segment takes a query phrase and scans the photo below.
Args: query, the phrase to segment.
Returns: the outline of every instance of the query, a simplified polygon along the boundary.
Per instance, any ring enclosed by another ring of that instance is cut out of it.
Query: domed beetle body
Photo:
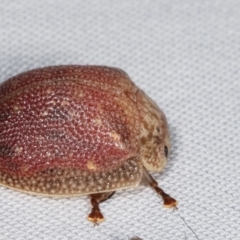
[[[0,185],[31,194],[36,194],[48,196],[68,196],[89,195],[91,199],[92,211],[87,218],[95,224],[102,222],[104,218],[99,208],[99,203],[108,199],[119,189],[136,187],[144,178],[157,193],[162,196],[165,207],[176,207],[177,202],[162,190],[147,171],[160,172],[165,165],[170,147],[170,143],[167,122],[164,114],[150,98],[132,82],[126,73],[120,69],[102,66],[55,66],[32,70],[18,75],[7,80],[0,85]]]

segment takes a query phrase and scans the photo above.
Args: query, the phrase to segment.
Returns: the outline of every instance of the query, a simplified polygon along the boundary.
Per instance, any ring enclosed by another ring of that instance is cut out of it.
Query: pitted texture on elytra
[[[0,181],[3,185],[33,194],[37,194],[59,196],[65,195],[66,196],[87,194],[101,192],[111,191],[136,186],[140,182],[142,175],[142,166],[137,158],[127,159],[120,167],[104,171],[84,171],[75,167],[63,168],[57,167],[39,171],[30,176],[21,176],[0,172]]]
[[[128,89],[131,91],[134,85],[125,72],[120,69],[116,68],[112,68],[101,66],[73,66],[56,66],[37,69],[32,70],[18,75],[10,79],[2,84],[0,90],[0,96],[5,95],[25,87],[34,83],[36,84],[44,82],[50,82],[54,84],[60,81],[64,82],[67,81],[81,81],[82,84],[92,86],[109,89],[111,86],[111,91],[120,89]]]
[[[138,88],[134,84],[122,70],[107,67],[91,66],[59,66],[33,70],[14,77],[3,83],[0,88],[0,173],[5,179],[2,184],[26,191],[43,193],[54,194],[80,193],[80,188],[73,188],[69,185],[57,183],[55,188],[49,188],[49,184],[43,184],[50,181],[51,175],[42,175],[43,171],[60,171],[60,176],[70,169],[78,178],[81,174],[98,175],[107,172],[111,173],[122,167],[128,159],[136,158],[140,166],[144,162],[154,160],[149,164],[156,165],[158,160],[161,167],[165,159],[159,152],[161,148],[150,139],[145,143],[140,139],[154,135],[157,127],[162,128],[163,114],[147,96]],[[95,192],[97,188],[83,188],[81,194]],[[32,182],[42,185],[35,188],[27,183],[30,178]],[[132,185],[131,178],[129,183],[120,183],[119,188]],[[152,127],[145,129],[143,122],[148,120]],[[139,173],[135,178],[134,183],[139,182]],[[61,187],[61,193],[58,185],[65,186],[66,192]],[[99,191],[106,191],[103,185]],[[158,132],[154,137],[161,138]],[[161,131],[168,131],[164,127]],[[11,178],[17,178],[17,182]]]

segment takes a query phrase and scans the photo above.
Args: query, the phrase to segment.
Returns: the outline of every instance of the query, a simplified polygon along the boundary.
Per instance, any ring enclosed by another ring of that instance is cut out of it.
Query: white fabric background
[[[143,187],[133,190],[119,192],[110,200],[100,206],[107,220],[97,228],[85,219],[90,210],[90,205],[87,197],[64,199],[53,199],[31,196],[0,187],[0,239],[8,240],[13,239],[57,239],[126,240],[136,235],[145,240],[152,239],[197,239],[180,218],[178,212],[185,219],[201,240],[240,239],[240,138],[239,134],[240,106],[240,2],[236,0],[181,0],[120,0],[86,0],[56,1],[38,0],[19,1],[0,0],[0,82],[23,71],[43,66],[65,64],[94,64],[115,66],[124,69],[140,87],[152,97],[166,113],[171,128],[172,142],[172,152],[167,166],[161,174],[153,174],[165,191],[179,200],[179,210],[174,212],[163,208],[160,198],[149,188]]]

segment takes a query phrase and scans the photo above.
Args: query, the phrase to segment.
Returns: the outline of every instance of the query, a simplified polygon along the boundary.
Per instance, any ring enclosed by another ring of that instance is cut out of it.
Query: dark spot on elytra
[[[6,110],[5,111],[1,111],[0,114],[0,122],[2,122],[6,120],[10,117],[10,111]]]
[[[13,157],[15,152],[14,153],[14,149],[11,147],[3,145],[0,145],[0,156],[3,157]]]
[[[40,175],[51,176],[53,176],[57,174],[58,170],[57,168],[50,168],[42,170],[38,173],[40,173]]]
[[[168,157],[168,147],[166,146],[164,146],[164,152],[166,157]]]
[[[63,131],[53,130],[51,130],[46,133],[46,138],[49,140],[57,141],[61,141],[65,139],[66,139],[66,133]]]
[[[68,110],[67,110],[63,107],[53,107],[55,108],[51,108],[48,112],[47,117],[52,119],[63,120],[67,120],[69,117]]]
[[[160,133],[160,128],[158,127],[156,127],[158,133]]]

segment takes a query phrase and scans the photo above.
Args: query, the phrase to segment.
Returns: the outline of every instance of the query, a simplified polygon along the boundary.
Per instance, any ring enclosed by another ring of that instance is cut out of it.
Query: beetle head
[[[153,101],[149,98],[146,99],[149,101],[142,101],[143,105],[147,110],[144,115],[142,119],[141,135],[140,140],[141,152],[141,156],[142,162],[144,166],[148,171],[159,172],[163,169],[167,162],[167,158],[170,152],[171,145],[170,143],[170,139],[169,135],[167,122],[166,118],[164,114]]]
[[[167,162],[167,158],[169,154],[170,150],[170,141],[168,131],[168,129],[164,127],[160,127],[156,126],[154,131],[150,131],[146,137],[141,138],[142,147],[141,148],[141,152],[142,162],[144,166],[148,171],[159,172],[163,169]]]

